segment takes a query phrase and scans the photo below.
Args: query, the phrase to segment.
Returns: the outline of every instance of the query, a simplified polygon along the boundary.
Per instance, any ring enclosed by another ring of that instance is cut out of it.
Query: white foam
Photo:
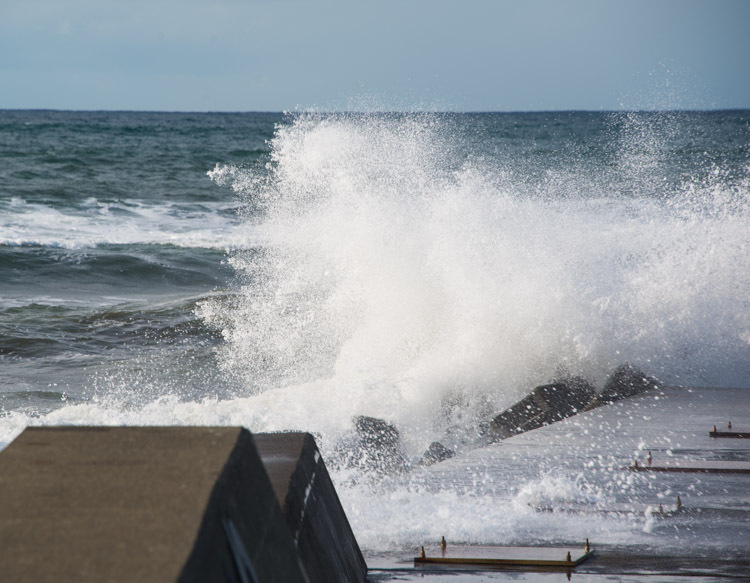
[[[362,479],[356,471],[334,467],[332,452],[336,425],[341,435],[351,430],[344,415],[357,407],[339,399],[346,411],[333,408],[331,394],[319,395],[328,408],[329,422],[327,426],[319,408],[314,406],[312,418],[306,414],[318,400],[300,390],[285,388],[245,398],[183,402],[168,394],[137,406],[126,403],[127,388],[87,403],[71,403],[43,416],[18,411],[0,414],[0,447],[4,446],[29,425],[191,425],[245,426],[254,431],[326,428],[318,442],[360,546],[371,552],[404,549],[445,536],[452,542],[495,544],[584,541],[588,537],[597,544],[679,546],[692,535],[689,526],[675,535],[672,525],[655,523],[651,514],[637,510],[644,497],[651,503],[662,499],[671,501],[674,493],[658,483],[651,487],[653,476],[621,470],[635,450],[643,455],[645,442],[668,455],[670,445],[689,448],[704,438],[694,432],[696,418],[703,427],[729,404],[727,395],[691,397],[691,391],[672,390],[665,400],[647,398],[624,401],[516,438],[513,444],[500,444],[462,454],[443,463],[377,482]],[[675,422],[666,433],[661,423],[654,424],[642,415],[670,398],[682,399]],[[619,499],[635,502],[631,511],[607,512]],[[727,537],[708,537],[700,544],[721,545],[731,542]],[[701,497],[699,480],[682,493]],[[710,406],[708,411],[690,409],[688,401],[695,407]],[[552,452],[548,459],[543,458],[546,447]]]
[[[412,546],[418,541],[440,540],[442,535],[455,542],[493,544],[513,544],[519,541],[582,540],[589,537],[601,544],[637,541],[648,521],[640,519],[558,513],[541,513],[534,509],[550,501],[554,506],[567,503],[597,504],[604,494],[585,480],[553,475],[539,475],[538,468],[531,468],[511,483],[499,482],[491,475],[480,472],[464,477],[460,487],[435,482],[408,475],[379,484],[359,480],[350,470],[332,468],[330,445],[333,435],[330,429],[320,442],[339,495],[360,545],[369,551],[401,550]],[[254,431],[290,429],[308,429],[320,421],[305,422],[305,410],[309,402],[300,394],[282,390],[280,396],[287,409],[286,416],[269,393],[249,398],[181,402],[175,397],[165,396],[138,407],[111,400],[81,404],[70,404],[43,416],[13,412],[0,417],[0,447],[6,445],[28,425],[162,425],[245,426]],[[452,460],[460,467],[460,457]],[[349,430],[342,423],[341,432]]]
[[[245,248],[257,243],[250,228],[240,223],[234,213],[236,205],[228,203],[162,203],[157,205],[136,200],[104,202],[89,197],[79,208],[71,207],[61,209],[38,203],[31,203],[15,197],[4,209],[0,206],[0,245],[16,246],[23,245],[38,245],[71,249],[91,248],[98,245],[167,244],[184,247],[228,249]]]

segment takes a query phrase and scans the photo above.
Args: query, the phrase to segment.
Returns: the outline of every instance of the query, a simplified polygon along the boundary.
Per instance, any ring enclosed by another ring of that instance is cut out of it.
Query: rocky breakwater
[[[583,412],[643,393],[660,387],[660,382],[637,367],[627,363],[617,367],[607,380],[601,391],[583,377],[575,376],[559,379],[547,384],[538,386],[522,399],[477,428],[478,442],[472,442],[473,447],[484,445],[551,424]],[[346,466],[359,468],[378,475],[384,475],[404,472],[417,465],[423,466],[441,462],[456,455],[456,451],[443,444],[452,441],[448,435],[445,440],[431,442],[419,460],[410,460],[404,451],[398,429],[392,424],[382,419],[359,415],[353,419],[355,434],[353,441],[340,445],[338,459],[344,458]]]
[[[553,423],[591,409],[637,395],[660,386],[660,382],[634,366],[628,363],[618,366],[608,379],[602,391],[598,392],[593,385],[581,377],[572,377],[536,387],[524,398],[492,419],[490,423],[490,435],[493,440],[500,440]]]

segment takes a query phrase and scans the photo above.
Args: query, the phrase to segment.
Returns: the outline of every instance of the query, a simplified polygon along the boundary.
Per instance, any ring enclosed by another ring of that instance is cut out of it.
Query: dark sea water
[[[302,429],[315,432],[329,455],[351,435],[353,414],[382,416],[400,428],[408,453],[418,456],[429,442],[448,433],[459,437],[536,386],[560,374],[581,374],[600,387],[615,365],[630,361],[669,384],[750,387],[750,111],[631,113],[410,114],[256,114],[0,111],[0,444],[5,445],[28,424],[235,424],[255,430]]]
[[[233,272],[226,262],[228,249],[251,246],[252,235],[237,216],[240,203],[229,189],[216,187],[205,174],[218,163],[252,163],[268,153],[267,144],[281,115],[210,115],[4,111],[0,115],[0,357],[0,398],[5,409],[39,412],[108,392],[112,375],[126,375],[128,400],[155,397],[157,383],[168,382],[161,390],[196,397],[221,390],[210,369],[214,366],[211,351],[218,338],[194,313],[198,301],[214,293],[225,293]],[[145,381],[152,384],[144,397],[142,385]]]

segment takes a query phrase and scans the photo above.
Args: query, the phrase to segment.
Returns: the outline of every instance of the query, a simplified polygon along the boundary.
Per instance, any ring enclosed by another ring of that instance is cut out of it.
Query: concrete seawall
[[[325,465],[312,435],[303,433],[279,433],[275,434],[255,434],[254,439],[292,536],[310,581],[322,583],[333,581],[332,574],[337,574],[339,581],[362,582],[366,580],[367,567]]]
[[[26,429],[0,456],[0,564],[4,580],[53,581],[231,581],[252,582],[281,581],[365,581],[367,569],[312,436],[305,434],[271,434],[254,437],[243,428],[178,427],[51,427]]]

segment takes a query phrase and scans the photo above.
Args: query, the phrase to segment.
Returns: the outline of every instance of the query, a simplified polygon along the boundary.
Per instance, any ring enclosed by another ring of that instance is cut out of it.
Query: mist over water
[[[698,152],[701,165],[688,164],[689,148],[701,147],[681,132],[689,129],[676,114],[614,114],[605,128],[578,141],[550,141],[550,148],[571,147],[545,153],[545,163],[528,172],[530,157],[547,146],[541,136],[530,155],[487,149],[488,127],[480,116],[461,126],[453,116],[434,114],[301,114],[277,127],[268,164],[254,168],[219,166],[209,174],[220,184],[230,184],[253,210],[251,219],[263,246],[232,254],[240,288],[230,304],[220,298],[202,304],[201,315],[222,331],[226,343],[218,350],[222,368],[269,410],[262,415],[276,429],[288,424],[322,432],[350,427],[352,414],[366,414],[389,419],[423,447],[428,433],[439,434],[453,424],[473,425],[511,403],[535,386],[565,374],[580,374],[600,386],[616,365],[630,361],[668,384],[747,386],[750,375],[750,207],[747,154],[739,170]],[[598,157],[586,154],[586,139],[599,146]]]

